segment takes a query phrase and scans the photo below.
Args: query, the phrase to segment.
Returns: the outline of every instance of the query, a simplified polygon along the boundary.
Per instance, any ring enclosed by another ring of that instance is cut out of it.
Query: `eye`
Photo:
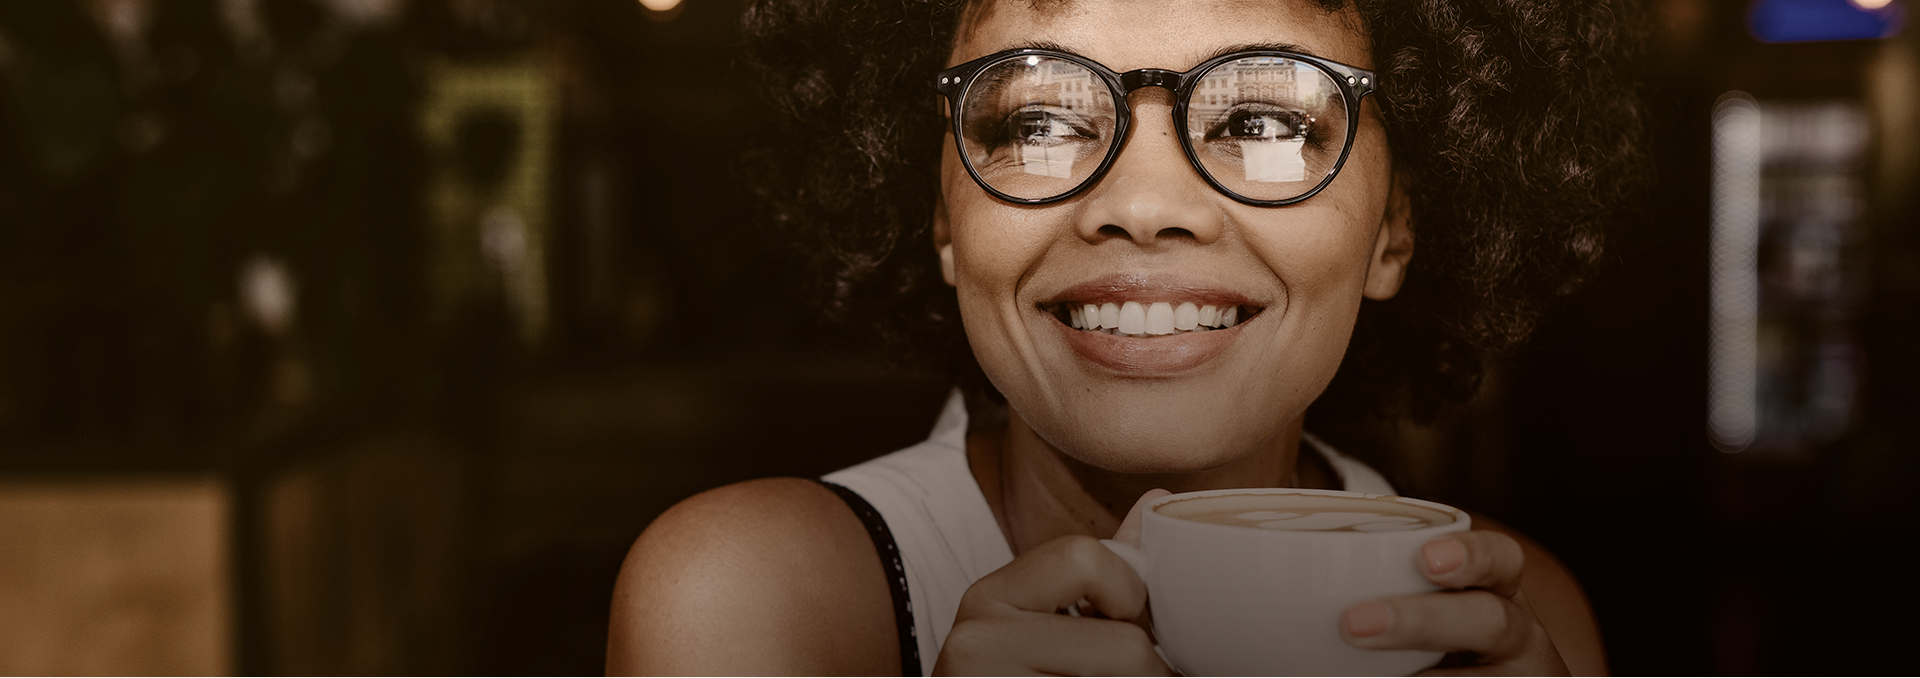
[[[1049,146],[1078,141],[1094,140],[1099,136],[1096,131],[1083,125],[1075,124],[1073,120],[1048,109],[1029,109],[1018,110],[1007,118],[1006,137],[1019,144],[1029,146]]]
[[[1245,108],[1233,111],[1206,133],[1205,138],[1210,141],[1218,139],[1259,140],[1304,139],[1312,133],[1313,118],[1297,111]]]

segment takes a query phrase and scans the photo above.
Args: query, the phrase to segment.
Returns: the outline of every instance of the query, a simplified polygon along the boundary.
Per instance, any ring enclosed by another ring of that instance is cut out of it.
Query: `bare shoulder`
[[[863,525],[834,492],[812,481],[787,478],[750,481],[705,492],[678,504],[655,520],[636,541],[625,559],[615,589],[609,626],[608,674],[807,674],[818,675],[898,673],[899,663],[891,600],[877,555]]]
[[[1573,675],[1605,675],[1607,671],[1604,649],[1592,608],[1583,590],[1569,569],[1541,544],[1513,528],[1476,512],[1472,517],[1474,527],[1503,533],[1515,539],[1522,548],[1525,560],[1520,587],[1528,605],[1547,631]]]

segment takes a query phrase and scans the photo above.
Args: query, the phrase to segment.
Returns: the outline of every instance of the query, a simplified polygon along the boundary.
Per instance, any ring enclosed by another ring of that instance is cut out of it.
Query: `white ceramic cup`
[[[1344,610],[1359,602],[1380,597],[1440,590],[1423,577],[1418,561],[1421,547],[1441,535],[1470,530],[1470,517],[1459,509],[1421,500],[1340,491],[1278,488],[1216,490],[1175,494],[1155,500],[1143,508],[1140,548],[1109,540],[1102,542],[1134,567],[1147,585],[1153,629],[1160,648],[1175,669],[1188,675],[1407,675],[1434,665],[1442,656],[1440,652],[1360,649],[1347,645],[1338,632]],[[1398,531],[1280,530],[1199,522],[1170,516],[1155,509],[1171,503],[1203,497],[1251,494],[1319,495],[1404,503],[1439,511],[1454,521]]]

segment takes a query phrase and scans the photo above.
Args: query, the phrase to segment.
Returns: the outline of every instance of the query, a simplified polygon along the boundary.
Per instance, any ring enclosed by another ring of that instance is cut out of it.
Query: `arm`
[[[814,482],[797,479],[767,479],[731,485],[690,498],[656,519],[633,545],[617,578],[610,621],[607,670],[610,675],[651,674],[726,674],[897,675],[900,667],[891,601],[880,562],[865,529],[840,498]]]

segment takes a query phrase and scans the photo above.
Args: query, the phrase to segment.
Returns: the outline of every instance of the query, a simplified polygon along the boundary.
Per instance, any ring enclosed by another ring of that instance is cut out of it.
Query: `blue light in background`
[[[1750,31],[1760,41],[1771,43],[1865,39],[1875,39],[1888,37],[1898,32],[1903,24],[1904,14],[1900,0],[1756,0],[1748,13]]]

